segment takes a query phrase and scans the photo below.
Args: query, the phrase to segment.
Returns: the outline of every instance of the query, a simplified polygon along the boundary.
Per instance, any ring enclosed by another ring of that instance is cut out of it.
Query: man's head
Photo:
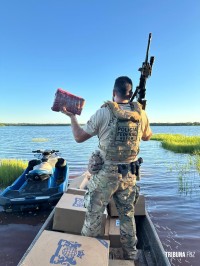
[[[132,80],[126,76],[123,76],[119,77],[115,80],[113,92],[113,97],[115,100],[116,102],[116,98],[120,101],[129,101],[133,93],[132,92]]]

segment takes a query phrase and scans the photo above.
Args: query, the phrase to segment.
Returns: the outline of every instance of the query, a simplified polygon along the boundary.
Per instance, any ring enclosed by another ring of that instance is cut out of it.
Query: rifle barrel
[[[148,61],[148,57],[150,45],[152,35],[150,32],[149,35],[148,42],[146,54],[145,63],[149,62]]]
[[[149,33],[148,43],[147,47],[146,54],[145,62],[143,62],[142,67],[138,69],[141,73],[140,77],[140,81],[139,86],[137,86],[135,91],[130,99],[130,102],[132,102],[136,96],[138,98],[137,100],[142,103],[143,107],[143,109],[145,109],[146,101],[144,98],[145,98],[145,94],[146,88],[145,89],[146,84],[146,80],[151,74],[151,68],[153,64],[154,60],[154,57],[151,57],[150,59],[150,63],[149,65],[148,59],[149,51],[151,40],[152,35],[153,34]]]

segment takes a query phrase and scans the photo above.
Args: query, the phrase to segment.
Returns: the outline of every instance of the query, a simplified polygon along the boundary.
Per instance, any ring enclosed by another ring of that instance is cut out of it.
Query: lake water
[[[178,256],[170,259],[172,265],[186,265],[199,266],[200,256],[200,177],[198,172],[191,166],[190,171],[184,171],[184,167],[192,157],[184,154],[178,154],[162,149],[160,142],[155,141],[141,142],[140,156],[145,160],[141,167],[142,179],[138,183],[141,188],[141,193],[145,195],[147,209],[158,233],[166,252],[178,252],[173,255]],[[28,160],[33,158],[32,150],[39,149],[57,149],[61,152],[62,157],[66,158],[70,167],[70,177],[78,176],[86,170],[88,160],[92,151],[98,146],[98,138],[93,138],[84,143],[79,144],[74,141],[71,131],[71,127],[67,126],[9,126],[7,127],[0,127],[0,158],[14,158]],[[200,135],[200,126],[155,126],[152,127],[153,133],[176,133],[188,135]],[[43,140],[43,142],[35,141],[36,139]],[[180,176],[182,176],[182,183],[180,177]],[[173,254],[168,253],[168,256]]]

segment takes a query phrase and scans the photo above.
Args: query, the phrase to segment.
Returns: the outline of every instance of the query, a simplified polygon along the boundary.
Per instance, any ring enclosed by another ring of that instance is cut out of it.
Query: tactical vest
[[[110,128],[107,143],[103,145],[99,144],[99,148],[105,153],[105,159],[110,161],[129,162],[133,161],[137,155],[139,151],[139,143],[140,141],[138,133],[141,119],[141,111],[142,109],[140,104],[136,102],[130,103],[131,111],[120,109],[119,105],[115,102],[108,101],[101,107],[106,107],[109,109],[111,116],[111,122],[109,126]]]

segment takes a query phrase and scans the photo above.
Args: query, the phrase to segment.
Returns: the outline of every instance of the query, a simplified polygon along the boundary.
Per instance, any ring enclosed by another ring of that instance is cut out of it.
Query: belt
[[[116,165],[105,163],[103,167],[104,167],[105,170],[107,170],[112,173],[115,174],[119,173],[123,175],[121,176],[126,176],[128,173],[129,170],[132,174],[136,175],[138,181],[139,179],[140,181],[140,166],[142,162],[143,164],[143,159],[140,157],[138,160],[127,164],[116,164]]]
[[[106,164],[105,162],[104,167],[104,168],[110,172],[115,173],[121,173],[123,176],[127,174],[129,170],[130,171],[132,172],[130,173],[135,173],[134,168],[136,167],[134,167],[137,162],[136,160],[135,162],[133,162],[126,164]]]
[[[143,164],[143,159],[141,157],[136,161],[132,162],[129,164],[118,164],[118,173],[121,173],[122,175],[122,176],[127,174],[129,170],[130,172],[131,170],[131,173],[136,175],[139,178],[140,173],[139,172],[140,166],[142,162]]]
[[[133,173],[133,164],[135,163],[131,163],[129,164],[118,164],[118,173],[122,174],[122,176],[124,176],[128,174],[128,171],[132,171],[130,172]]]

